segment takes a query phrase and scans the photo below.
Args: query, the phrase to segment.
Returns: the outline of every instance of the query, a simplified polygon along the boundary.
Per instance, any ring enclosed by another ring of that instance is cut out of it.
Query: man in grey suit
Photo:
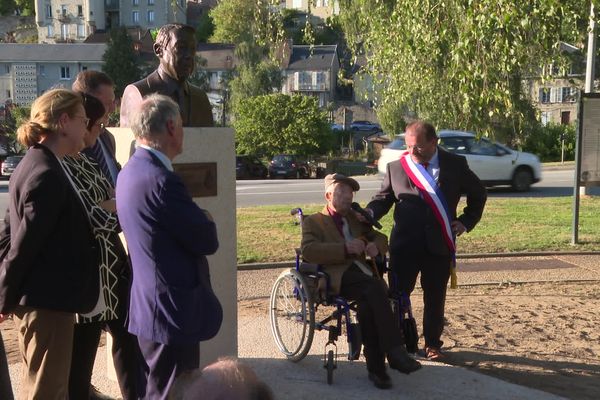
[[[174,173],[171,161],[182,152],[183,138],[182,123],[177,104],[166,96],[154,94],[143,99],[132,120],[132,129],[137,141],[136,151],[119,174],[116,193],[117,210],[122,229],[128,244],[133,270],[128,328],[129,332],[136,335],[142,356],[140,396],[147,399],[167,399],[177,377],[182,373],[199,368],[199,343],[216,335],[222,322],[222,308],[211,287],[207,256],[215,253],[219,246],[216,226],[209,213],[196,205],[180,178]]]
[[[413,290],[420,271],[424,303],[423,332],[425,343],[425,355],[432,360],[443,358],[441,336],[444,324],[444,309],[447,285],[455,252],[454,237],[474,228],[482,215],[487,196],[485,188],[477,177],[469,168],[465,158],[448,152],[437,145],[438,138],[434,127],[429,123],[418,121],[407,126],[405,137],[407,152],[399,160],[389,163],[379,192],[366,207],[377,220],[384,215],[394,206],[394,224],[390,237],[390,261],[393,271],[398,275],[400,288],[409,295]],[[457,218],[456,208],[462,194],[466,194],[467,205]]]

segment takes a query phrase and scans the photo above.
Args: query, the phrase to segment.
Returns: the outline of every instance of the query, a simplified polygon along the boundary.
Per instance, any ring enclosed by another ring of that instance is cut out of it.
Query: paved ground
[[[537,390],[513,384],[462,368],[444,364],[425,362],[422,370],[409,376],[393,373],[393,390],[381,391],[374,388],[365,377],[364,360],[352,362],[345,361],[346,346],[343,340],[338,341],[340,360],[334,376],[334,385],[328,386],[325,382],[325,373],[321,361],[325,335],[317,334],[309,355],[299,363],[294,364],[284,359],[274,346],[270,331],[268,317],[264,304],[273,283],[281,269],[242,271],[238,274],[239,323],[238,328],[239,356],[256,369],[260,377],[270,385],[278,399],[363,399],[367,398],[390,399],[404,398],[419,399],[559,399],[560,397]],[[521,282],[586,281],[600,281],[600,255],[575,256],[555,256],[461,260],[459,280],[461,285],[506,284]],[[99,350],[94,373],[94,384],[106,393],[118,398],[118,390],[115,383],[105,378],[105,350],[102,346]],[[12,364],[11,371],[14,387],[18,390],[19,364]]]

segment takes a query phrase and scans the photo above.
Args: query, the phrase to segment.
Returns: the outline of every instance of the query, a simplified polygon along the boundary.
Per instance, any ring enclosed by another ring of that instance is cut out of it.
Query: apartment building
[[[70,88],[76,76],[79,72],[87,69],[100,70],[103,64],[102,57],[106,49],[106,44],[55,44],[51,45],[35,44],[0,44],[0,104],[4,104],[9,99],[17,105],[29,105],[40,95],[51,88],[58,87]]]
[[[35,0],[36,21],[39,43],[69,43],[82,42],[91,34],[97,31],[105,31],[117,26],[138,27],[145,29],[154,29],[168,23],[177,22],[186,23],[186,0],[41,0]]]
[[[339,15],[339,2],[336,0],[286,0],[281,4],[285,3],[284,7],[290,9],[295,9],[301,11],[308,12],[310,8],[311,14],[324,20],[333,15]]]

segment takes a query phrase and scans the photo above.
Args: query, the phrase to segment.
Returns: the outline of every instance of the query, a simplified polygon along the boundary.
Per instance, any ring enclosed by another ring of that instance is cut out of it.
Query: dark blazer
[[[431,209],[420,196],[418,188],[412,183],[402,167],[401,162],[397,160],[389,163],[379,193],[375,195],[367,207],[372,210],[376,219],[382,218],[394,204],[394,225],[390,237],[390,253],[419,252],[428,252],[433,254],[446,255],[449,251],[442,235],[442,230]],[[438,152],[440,172],[438,184],[446,199],[450,215],[450,221],[458,219],[470,232],[481,218],[487,197],[485,188],[477,177],[469,168],[465,158],[448,152],[438,147]],[[457,217],[456,209],[462,194],[466,194],[467,206],[463,209],[463,213]]]
[[[16,305],[70,312],[88,312],[95,306],[99,294],[98,250],[83,205],[73,190],[58,160],[51,151],[41,144],[31,147],[10,178],[9,193],[10,248],[0,268],[0,312],[9,313]]]
[[[119,174],[116,191],[117,209],[122,229],[128,245],[133,271],[128,329],[132,333],[146,340],[164,344],[196,343],[208,339],[217,333],[222,320],[222,309],[211,287],[208,263],[205,256],[215,253],[218,248],[216,225],[195,203],[179,177],[167,169],[155,155],[143,148],[138,148]]]
[[[155,93],[165,95],[169,97],[179,104],[177,93],[178,86],[174,80],[167,81],[163,80],[157,70],[141,80],[127,86],[122,97],[120,112],[120,127],[129,127],[129,114],[134,111],[141,102],[142,98],[150,94]],[[181,116],[184,127],[210,127],[214,126],[212,108],[206,93],[199,88],[185,81],[183,89],[184,93],[184,98],[180,107]]]

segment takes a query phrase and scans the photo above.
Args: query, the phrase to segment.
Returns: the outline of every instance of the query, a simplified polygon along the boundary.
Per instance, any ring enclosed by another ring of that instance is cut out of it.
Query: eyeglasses
[[[71,118],[82,118],[86,126],[88,126],[90,121],[90,118],[79,115],[76,115]]]
[[[407,150],[416,150],[417,152],[421,152],[425,150],[427,147],[427,145],[422,145],[408,146],[407,144]]]

